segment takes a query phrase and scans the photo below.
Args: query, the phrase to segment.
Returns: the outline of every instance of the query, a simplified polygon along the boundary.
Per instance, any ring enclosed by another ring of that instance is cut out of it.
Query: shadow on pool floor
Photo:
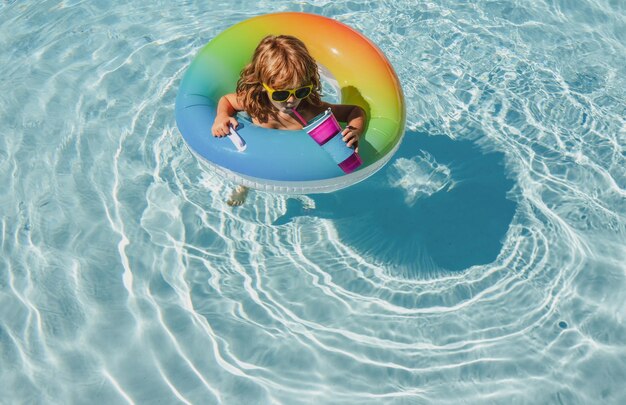
[[[516,204],[507,198],[507,193],[513,186],[513,181],[506,176],[502,153],[494,152],[484,153],[474,142],[453,140],[445,136],[429,136],[423,133],[407,132],[401,148],[388,165],[364,182],[334,193],[314,195],[316,209],[304,210],[298,200],[289,199],[286,214],[276,220],[275,225],[284,224],[299,216],[308,216],[332,219],[342,242],[350,246],[365,258],[408,277],[419,278],[443,272],[458,272],[473,266],[492,262],[497,256],[516,209]],[[448,166],[453,183],[453,187],[445,187],[429,196],[423,196],[410,204],[405,201],[405,190],[392,185],[389,179],[394,161],[400,158],[411,159],[425,152],[431,155],[438,164]]]

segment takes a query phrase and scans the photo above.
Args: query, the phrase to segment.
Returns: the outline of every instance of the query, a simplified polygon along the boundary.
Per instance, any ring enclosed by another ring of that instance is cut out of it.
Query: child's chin
[[[288,113],[292,111],[290,110],[297,108],[299,104],[300,103],[295,103],[293,104],[287,104],[275,105],[276,108],[281,112]]]

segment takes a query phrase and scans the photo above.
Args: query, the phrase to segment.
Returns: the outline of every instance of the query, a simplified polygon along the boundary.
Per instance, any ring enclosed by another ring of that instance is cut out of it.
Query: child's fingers
[[[222,124],[222,126],[215,126],[212,131],[214,137],[222,137],[228,134],[228,129],[227,125],[225,128]]]
[[[347,141],[351,138],[350,133],[351,135],[351,130],[348,128],[347,128],[342,131],[342,138],[344,142],[349,142]]]
[[[237,120],[233,117],[230,117],[229,120],[229,124],[233,126],[233,128],[237,129],[239,125]]]
[[[356,128],[348,126],[342,132],[342,138],[344,142],[348,142],[349,140],[353,139],[358,142],[358,136],[359,138],[358,132],[355,131]]]
[[[354,140],[358,139],[357,135],[353,132],[352,131],[348,131],[342,138],[344,142],[347,142],[351,140]]]
[[[227,121],[220,125],[219,130],[220,137],[222,137],[228,135],[230,131],[229,128],[229,122]]]
[[[212,134],[214,137],[218,137],[221,136],[221,126],[216,122],[215,121],[211,129]]]

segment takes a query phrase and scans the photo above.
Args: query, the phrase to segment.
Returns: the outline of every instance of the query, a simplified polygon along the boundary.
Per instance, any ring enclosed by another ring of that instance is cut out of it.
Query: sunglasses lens
[[[296,90],[295,93],[296,98],[301,99],[306,98],[311,92],[311,88],[309,87],[303,87]]]
[[[288,91],[284,91],[278,90],[280,91],[274,91],[272,95],[272,99],[275,101],[280,102],[286,101],[289,97],[290,96],[290,92]]]

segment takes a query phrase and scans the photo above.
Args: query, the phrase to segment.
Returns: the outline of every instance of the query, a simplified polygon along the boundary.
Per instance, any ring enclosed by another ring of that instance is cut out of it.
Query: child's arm
[[[353,105],[332,105],[331,103],[330,108],[338,121],[347,123],[346,127],[342,132],[343,139],[347,144],[350,147],[354,145],[358,153],[358,141],[364,130],[366,116],[364,111],[361,107]]]
[[[231,124],[234,128],[238,128],[238,123],[234,116],[238,111],[242,111],[243,107],[236,94],[232,92],[231,94],[227,94],[220,98],[218,103],[216,116],[212,128],[213,135],[217,137],[221,137],[229,135],[230,131],[229,127]]]

